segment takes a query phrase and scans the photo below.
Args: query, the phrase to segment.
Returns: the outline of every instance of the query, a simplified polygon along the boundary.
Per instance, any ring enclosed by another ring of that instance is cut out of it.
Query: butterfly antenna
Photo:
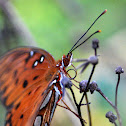
[[[69,53],[71,53],[73,49],[79,42],[87,33],[92,27],[101,16],[107,12],[107,9],[105,9],[95,20],[87,30],[77,41],[70,50]]]
[[[71,50],[69,53],[73,52],[74,50],[83,44],[95,34],[101,32],[101,30],[99,30],[97,31],[92,34],[86,39],[81,43]]]

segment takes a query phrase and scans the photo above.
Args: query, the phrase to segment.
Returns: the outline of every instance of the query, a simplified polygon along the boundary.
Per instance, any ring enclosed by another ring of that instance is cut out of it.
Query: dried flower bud
[[[87,85],[88,81],[86,80],[82,80],[79,84],[80,89],[80,93],[87,91],[86,90]]]
[[[106,118],[108,118],[110,122],[114,123],[115,121],[116,119],[117,121],[117,116],[112,113],[112,111],[110,111],[106,113]]]
[[[95,39],[92,40],[92,48],[95,49],[99,48],[99,40],[95,38]]]
[[[98,60],[97,56],[90,56],[88,60],[90,63],[94,65],[98,64]]]
[[[92,81],[89,86],[89,89],[92,95],[94,92],[94,91],[98,89],[98,85],[97,85],[96,81]]]
[[[124,71],[121,66],[119,66],[115,69],[115,73],[118,74],[124,73]]]
[[[63,87],[70,88],[71,88],[72,84],[73,85],[69,78],[65,76],[65,77],[62,78],[61,83],[65,86]]]

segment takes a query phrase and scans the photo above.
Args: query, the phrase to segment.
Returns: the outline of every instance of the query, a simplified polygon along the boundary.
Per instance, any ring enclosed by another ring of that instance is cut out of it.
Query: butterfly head
[[[63,67],[67,67],[70,66],[72,61],[73,57],[72,53],[68,53],[67,55],[63,55],[62,58],[62,65]]]

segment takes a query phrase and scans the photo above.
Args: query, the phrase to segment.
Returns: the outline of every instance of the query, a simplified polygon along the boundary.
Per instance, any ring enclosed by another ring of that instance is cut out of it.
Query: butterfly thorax
[[[62,82],[63,78],[67,76],[68,75],[66,69],[67,67],[71,65],[72,59],[72,53],[68,53],[67,55],[63,55],[61,60],[57,61],[56,68],[57,66],[59,70],[56,76],[57,76],[58,79],[56,79],[56,83],[57,82],[55,86],[56,86],[58,90],[54,90],[58,93],[60,93],[60,99],[58,101],[61,99],[64,94],[65,90],[65,87],[63,83]]]

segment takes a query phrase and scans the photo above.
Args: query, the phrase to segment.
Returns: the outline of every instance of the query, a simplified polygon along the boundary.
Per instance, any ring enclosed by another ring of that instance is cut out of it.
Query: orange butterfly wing
[[[41,115],[43,118],[41,121],[44,120],[41,124],[41,125],[45,125],[46,121],[49,123],[50,119],[46,119],[47,110],[51,110],[55,108],[54,105],[55,100],[56,102],[55,96],[56,94],[53,86],[51,86],[52,90],[48,87],[51,82],[55,79],[55,76],[57,73],[56,63],[53,57],[47,52],[41,49],[35,48],[29,47],[31,48],[19,48],[11,51],[5,55],[0,59],[0,89],[1,99],[3,103],[6,107],[8,112],[6,118],[6,126],[10,125],[15,126],[20,126],[25,125],[29,126],[33,125],[37,126],[36,123],[38,123],[36,117],[37,115]],[[40,108],[44,103],[45,105],[44,101],[49,102],[46,107]],[[48,96],[47,96],[50,91],[50,96]],[[54,111],[55,110],[53,110],[52,115]],[[52,117],[47,116],[50,118]],[[47,99],[49,97],[48,101]],[[40,122],[40,118],[39,121]]]

